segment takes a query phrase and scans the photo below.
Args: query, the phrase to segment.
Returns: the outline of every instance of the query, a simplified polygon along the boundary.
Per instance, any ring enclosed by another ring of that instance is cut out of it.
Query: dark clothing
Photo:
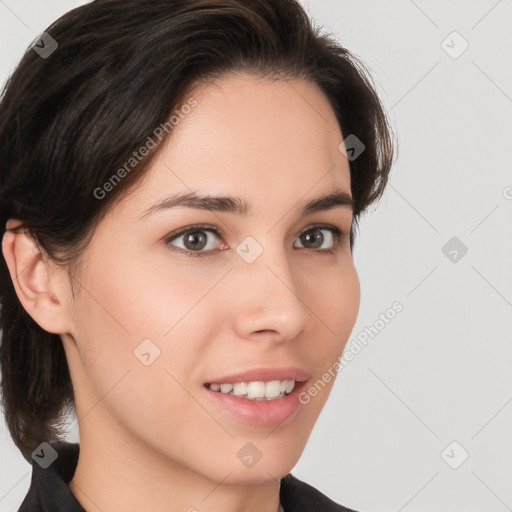
[[[78,462],[79,448],[79,443],[59,442],[51,445],[59,456],[44,470],[38,462],[32,461],[32,475],[30,488],[18,512],[86,512],[80,504],[68,486],[74,474]],[[280,500],[285,512],[356,512],[337,504],[311,486],[297,479],[290,473],[281,479]]]

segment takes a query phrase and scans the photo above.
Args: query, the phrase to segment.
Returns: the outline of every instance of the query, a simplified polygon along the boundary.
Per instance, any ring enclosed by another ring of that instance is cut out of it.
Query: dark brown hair
[[[148,140],[179,106],[195,83],[236,71],[273,79],[303,78],[317,85],[331,104],[344,138],[353,133],[366,147],[350,164],[354,219],[350,235],[351,251],[359,215],[382,196],[394,158],[394,139],[370,74],[359,58],[312,24],[305,10],[294,0],[97,0],[69,11],[46,29],[41,45],[28,48],[3,89],[0,107],[0,228],[2,237],[8,218],[21,219],[23,228],[51,260],[67,269],[73,291],[72,270],[104,215],[140,181],[159,147],[145,155],[101,200],[96,193]],[[42,442],[62,439],[62,414],[74,407],[74,394],[61,337],[43,330],[23,308],[17,296],[4,257],[0,259],[1,342],[0,357],[2,405],[11,437],[29,463],[32,451]]]

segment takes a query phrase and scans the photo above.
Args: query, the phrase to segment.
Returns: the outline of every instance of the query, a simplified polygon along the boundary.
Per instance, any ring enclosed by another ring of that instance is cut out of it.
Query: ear
[[[47,260],[46,255],[42,253],[34,240],[23,231],[16,232],[8,231],[19,224],[19,220],[9,219],[6,224],[6,231],[3,236],[2,243],[2,251],[19,300],[26,311],[43,329],[51,333],[64,334],[70,331],[67,305],[69,283],[66,278],[66,271]]]

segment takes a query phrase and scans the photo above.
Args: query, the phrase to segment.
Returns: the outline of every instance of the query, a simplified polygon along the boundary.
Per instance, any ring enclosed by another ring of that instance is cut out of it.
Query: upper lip
[[[309,379],[309,373],[298,367],[258,367],[227,375],[217,377],[208,381],[207,384],[216,383],[234,383],[260,381],[287,380],[294,380],[298,382],[302,382]]]

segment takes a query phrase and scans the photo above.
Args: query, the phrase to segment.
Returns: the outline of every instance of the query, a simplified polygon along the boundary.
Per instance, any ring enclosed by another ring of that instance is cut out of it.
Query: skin
[[[80,272],[75,278],[76,298],[72,297],[67,273],[45,258],[26,234],[5,233],[2,248],[22,305],[42,328],[61,335],[74,385],[81,446],[79,463],[69,487],[87,511],[140,511],[277,512],[280,479],[294,468],[332,388],[334,379],[290,420],[277,427],[246,425],[206,398],[202,385],[212,377],[259,366],[297,365],[308,370],[314,383],[340,357],[357,318],[361,291],[348,240],[353,211],[342,206],[300,218],[296,203],[339,188],[350,193],[349,162],[337,148],[343,139],[333,111],[318,87],[304,80],[272,81],[232,73],[212,84],[197,85],[192,94],[199,104],[177,125],[141,184],[112,209],[99,226],[83,257]],[[254,213],[246,218],[231,214],[182,208],[164,211],[137,220],[143,211],[170,193],[191,189],[218,195],[241,196],[253,206]],[[182,252],[185,237],[173,241],[176,252],[162,240],[176,229],[199,223],[212,224],[225,232],[223,239],[206,230],[211,253],[203,257],[186,257]],[[298,238],[302,231],[316,222],[340,228],[346,235],[333,255],[320,251],[333,246],[327,230],[321,248]],[[247,236],[253,236],[263,248],[263,253],[250,265],[237,255],[235,248]],[[158,346],[162,354],[147,367],[132,353],[146,337]],[[240,462],[236,452],[249,440],[258,447],[263,457],[250,469]]]

